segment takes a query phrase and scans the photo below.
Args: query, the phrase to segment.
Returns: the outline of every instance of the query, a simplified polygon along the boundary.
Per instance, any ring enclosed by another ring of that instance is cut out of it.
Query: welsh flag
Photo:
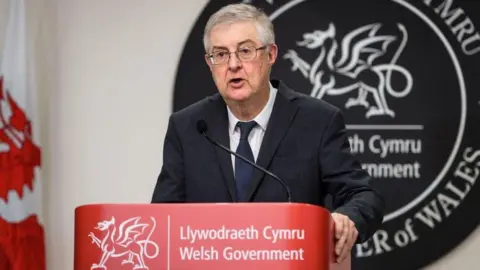
[[[0,270],[42,270],[46,268],[45,262],[44,231],[41,222],[41,185],[39,176],[41,153],[38,141],[39,127],[36,96],[38,95],[35,83],[35,72],[33,64],[33,51],[34,47],[27,34],[26,9],[24,0],[11,0],[8,5],[10,11],[5,36],[1,45],[3,49],[0,60]]]

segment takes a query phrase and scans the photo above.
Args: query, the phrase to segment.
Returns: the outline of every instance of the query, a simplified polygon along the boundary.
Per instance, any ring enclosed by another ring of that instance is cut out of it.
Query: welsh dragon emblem
[[[13,95],[4,86],[4,78],[0,75],[0,184],[2,187],[0,190],[0,198],[8,202],[8,198],[7,193],[13,190],[22,198],[25,184],[31,190],[33,190],[34,172],[34,168],[41,165],[41,149],[34,143],[32,124],[24,110],[16,101]],[[18,222],[26,216],[7,216],[8,211],[5,212],[3,218],[11,222]]]
[[[152,224],[148,236],[144,239],[140,239],[146,229],[151,224],[145,223],[139,223],[140,217],[136,217],[126,220],[119,225],[117,229],[115,225],[115,217],[110,218],[112,219],[99,222],[95,228],[101,232],[105,232],[103,238],[99,238],[92,232],[88,235],[97,246],[102,249],[103,253],[101,258],[98,264],[93,264],[91,269],[107,269],[106,263],[109,258],[125,257],[121,264],[132,264],[134,269],[149,269],[145,262],[144,257],[151,259],[158,257],[159,252],[159,248],[157,244],[150,240],[151,235],[155,229],[156,224],[155,219],[151,217]],[[152,245],[155,251],[151,255],[147,252],[149,244]]]
[[[291,60],[293,65],[291,71],[299,71],[313,85],[310,95],[321,100],[326,94],[335,96],[347,94],[356,90],[359,95],[348,99],[345,105],[347,109],[353,106],[362,106],[367,109],[366,117],[385,115],[395,117],[394,111],[389,108],[386,97],[386,92],[397,99],[407,96],[412,88],[412,77],[408,70],[396,63],[407,42],[407,33],[405,28],[402,24],[397,25],[402,35],[401,41],[390,62],[375,63],[381,56],[385,56],[390,44],[398,38],[393,35],[381,35],[377,34],[382,25],[378,23],[363,26],[347,34],[340,43],[337,39],[335,26],[331,22],[327,30],[317,30],[303,35],[303,39],[296,44],[311,50],[319,50],[317,59],[311,64],[301,58],[295,50],[288,50],[283,58]],[[391,81],[392,71],[398,72],[405,78],[398,81],[405,84],[404,89],[396,90],[392,87]],[[360,79],[360,75],[366,74],[377,79],[367,81]],[[368,94],[372,95],[375,104],[371,104],[367,101]],[[343,80],[349,81],[349,83],[340,85]]]

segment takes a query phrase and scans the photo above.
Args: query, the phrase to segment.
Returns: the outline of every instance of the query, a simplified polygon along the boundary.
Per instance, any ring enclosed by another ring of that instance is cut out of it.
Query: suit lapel
[[[263,168],[268,168],[278,147],[285,135],[297,111],[297,105],[292,100],[296,97],[296,93],[288,89],[282,84],[275,86],[278,90],[275,102],[265,134],[262,143],[256,163]],[[252,181],[247,192],[245,200],[250,201],[255,191],[258,187],[264,177],[265,174],[259,170],[254,169]]]
[[[214,140],[228,148],[230,147],[230,141],[228,131],[228,117],[225,103],[218,93],[210,98],[214,104],[207,115],[206,121],[210,132],[209,136]],[[234,202],[238,200],[236,192],[236,187],[233,172],[233,168],[231,160],[231,155],[219,147],[212,144],[215,149],[216,154],[219,165],[224,177],[230,196]]]

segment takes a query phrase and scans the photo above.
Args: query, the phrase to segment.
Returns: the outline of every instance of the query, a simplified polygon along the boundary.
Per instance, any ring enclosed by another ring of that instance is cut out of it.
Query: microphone
[[[203,120],[199,120],[197,123],[197,128],[198,132],[204,135],[210,142],[226,151],[231,154],[241,159],[249,164],[255,168],[261,171],[275,179],[282,184],[288,196],[288,202],[291,202],[291,194],[290,190],[283,180],[282,180],[278,177],[269,171],[261,167],[253,162],[242,156],[234,152],[230,149],[224,146],[210,138],[206,133],[208,129],[207,123]]]

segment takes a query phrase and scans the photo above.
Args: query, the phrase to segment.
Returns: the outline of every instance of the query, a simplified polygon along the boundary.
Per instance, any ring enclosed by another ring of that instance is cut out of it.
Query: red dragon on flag
[[[31,190],[33,189],[34,167],[39,166],[41,157],[40,152],[40,148],[33,143],[31,122],[27,118],[23,110],[17,104],[10,94],[3,88],[3,77],[0,77],[0,171],[0,198],[3,198],[8,205],[8,192],[13,191],[17,192],[19,198],[23,197],[23,188],[25,184]],[[10,110],[11,114],[8,120],[3,112]],[[4,107],[9,107],[6,111]]]
[[[31,106],[35,101],[36,89],[29,79],[33,75],[28,65],[27,49],[28,45],[26,31],[25,5],[24,0],[14,0],[10,3],[10,13],[0,65],[0,270],[46,270],[44,231],[40,218],[38,209],[41,204],[40,186],[36,171],[41,166],[41,150],[34,140],[32,124],[33,110]]]
[[[43,229],[39,224],[36,216],[29,213],[30,209],[23,209],[20,201],[25,200],[24,187],[28,188],[28,192],[33,190],[34,168],[40,165],[41,156],[40,148],[33,143],[31,123],[12,97],[3,87],[3,77],[0,78],[0,203],[0,270],[45,269]],[[15,193],[17,194],[16,203],[11,200]],[[8,119],[5,112],[10,112]]]

